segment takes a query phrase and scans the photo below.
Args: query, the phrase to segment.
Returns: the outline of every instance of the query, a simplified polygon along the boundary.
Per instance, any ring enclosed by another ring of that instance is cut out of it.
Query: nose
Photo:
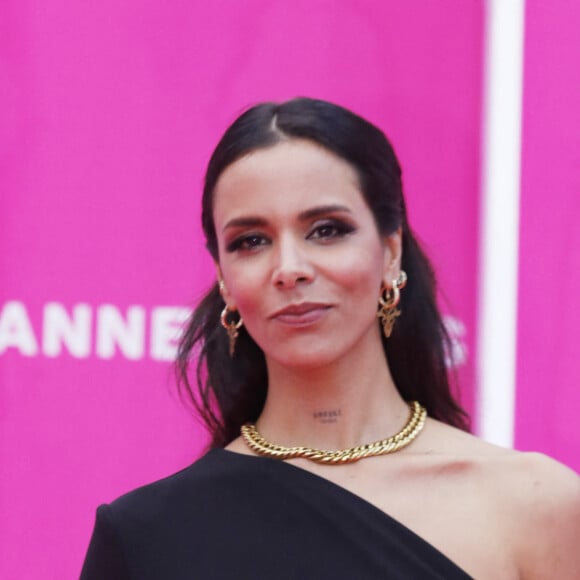
[[[314,267],[308,256],[307,249],[302,247],[299,241],[291,239],[280,239],[278,245],[277,252],[274,252],[275,257],[275,261],[272,273],[272,281],[275,286],[279,288],[293,288],[300,284],[310,283],[314,278]]]

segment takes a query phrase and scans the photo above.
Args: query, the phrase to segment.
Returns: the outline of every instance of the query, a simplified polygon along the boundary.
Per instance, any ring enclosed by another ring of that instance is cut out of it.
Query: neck
[[[397,391],[381,346],[379,351],[353,354],[324,367],[301,369],[281,366],[268,360],[269,385],[266,403],[257,425],[262,435],[273,443],[289,446],[302,445],[328,450],[342,449],[382,439],[397,432],[407,421],[409,414],[408,407]]]

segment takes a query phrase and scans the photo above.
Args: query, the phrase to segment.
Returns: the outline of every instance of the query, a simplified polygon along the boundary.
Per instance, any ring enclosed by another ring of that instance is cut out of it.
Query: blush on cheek
[[[227,258],[222,261],[221,270],[225,285],[228,291],[229,298],[238,310],[246,310],[253,305],[255,308],[256,296],[261,290],[259,287],[260,282],[260,273],[251,268],[238,263],[233,259]]]
[[[368,264],[365,264],[366,258],[359,254],[356,259],[344,261],[340,264],[340,268],[333,268],[333,277],[341,285],[350,286],[355,292],[364,292],[371,289],[376,289],[378,295],[382,282],[382,272],[379,264],[375,269],[369,269]]]
[[[262,319],[266,319],[268,314],[267,309],[264,303],[264,292],[254,284],[243,284],[238,278],[235,289],[232,293],[232,298],[238,311],[244,320],[246,327],[250,327]]]

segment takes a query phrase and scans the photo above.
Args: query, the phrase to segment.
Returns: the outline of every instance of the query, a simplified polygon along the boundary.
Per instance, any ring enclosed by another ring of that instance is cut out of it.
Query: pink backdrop
[[[210,3],[187,0],[138,2],[105,0],[95,3],[4,0],[0,22],[1,115],[0,120],[0,508],[1,579],[76,578],[91,532],[96,506],[132,488],[182,468],[199,455],[205,443],[204,433],[176,398],[170,363],[180,318],[212,280],[212,268],[200,236],[198,203],[204,166],[221,132],[243,107],[258,101],[308,95],[331,99],[354,109],[386,129],[401,157],[412,221],[435,261],[464,361],[460,369],[463,401],[472,408],[476,301],[480,112],[484,8],[480,2],[368,0],[270,2],[225,0]],[[531,398],[518,397],[524,417],[537,416],[537,401],[559,401],[559,408],[540,408],[564,418],[573,392],[560,399],[552,395],[572,386],[572,360],[547,391],[544,378],[533,373],[523,386]],[[537,179],[547,180],[532,151],[526,150],[524,188],[540,196]],[[523,242],[537,249],[534,207],[524,205]],[[579,458],[565,443],[572,438],[560,430],[547,449],[572,462]],[[517,422],[523,446],[547,443],[537,427]],[[520,359],[539,359],[536,346],[520,343]],[[564,266],[555,281],[575,303]],[[555,362],[570,343],[560,343],[541,356]],[[526,284],[541,292],[534,263]],[[566,84],[569,72],[551,70],[555,82]],[[527,83],[538,88],[543,72],[530,72]],[[557,233],[573,244],[572,222]],[[535,139],[544,139],[547,123],[540,118]],[[553,374],[557,364],[541,367]],[[562,148],[551,143],[552,156]],[[570,190],[567,202],[578,204]],[[555,275],[548,266],[540,274]]]
[[[580,471],[580,431],[577,418],[580,407],[580,341],[579,337],[580,317],[580,145],[580,43],[577,36],[580,25],[580,4],[574,0],[547,1],[529,0],[527,11],[523,141],[519,300],[516,441],[518,448],[542,450]]]

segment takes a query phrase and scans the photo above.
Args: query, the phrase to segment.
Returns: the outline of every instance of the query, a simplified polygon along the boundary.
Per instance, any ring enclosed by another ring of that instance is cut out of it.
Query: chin
[[[289,368],[293,368],[299,370],[311,370],[327,366],[339,361],[344,353],[337,353],[336,348],[326,349],[318,347],[319,348],[292,349],[292,351],[284,352],[268,353],[266,356],[280,365]]]

